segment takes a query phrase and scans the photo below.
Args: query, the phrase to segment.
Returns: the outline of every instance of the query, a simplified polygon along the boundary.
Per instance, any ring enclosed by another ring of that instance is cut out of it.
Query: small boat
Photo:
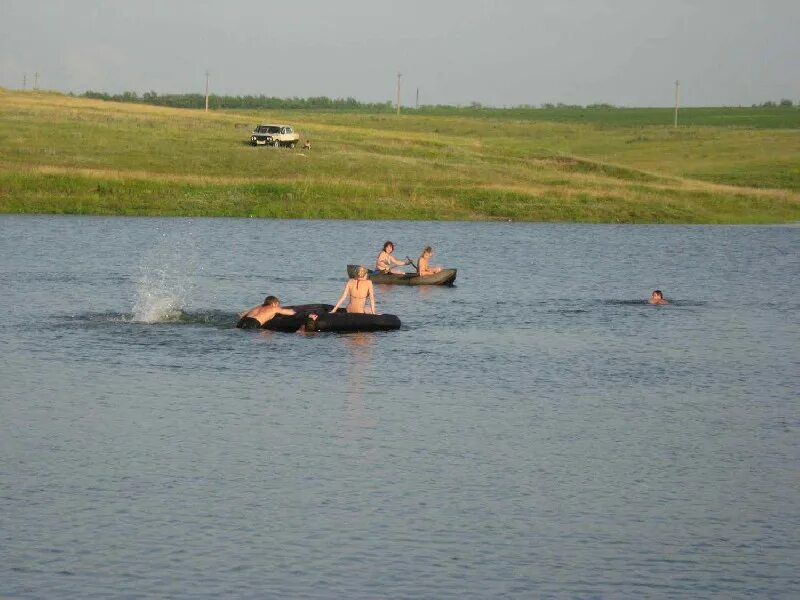
[[[457,275],[457,269],[444,269],[436,274],[421,276],[414,273],[408,273],[400,275],[369,270],[368,273],[368,279],[378,284],[387,284],[417,286],[420,285],[453,285]],[[359,265],[347,265],[347,273],[349,278],[354,278]]]

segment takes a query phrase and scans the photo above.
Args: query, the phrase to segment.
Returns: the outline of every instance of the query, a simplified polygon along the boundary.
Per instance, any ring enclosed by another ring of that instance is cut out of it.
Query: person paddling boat
[[[392,267],[409,265],[411,261],[408,258],[404,261],[398,259],[392,255],[394,248],[394,243],[391,241],[386,241],[383,246],[382,250],[377,257],[375,267],[375,271],[383,273],[390,273],[396,275],[405,275],[404,271]]]

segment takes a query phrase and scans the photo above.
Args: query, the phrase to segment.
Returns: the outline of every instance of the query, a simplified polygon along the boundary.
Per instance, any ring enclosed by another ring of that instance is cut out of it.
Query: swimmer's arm
[[[330,312],[330,313],[334,313],[339,308],[346,298],[348,294],[350,282],[348,281],[341,296]]]
[[[276,314],[286,315],[288,316],[295,315],[296,311],[292,309],[284,308],[280,308],[276,310]]]
[[[377,314],[376,302],[375,301],[374,288],[372,283],[370,280],[368,290],[368,297],[370,301],[372,313],[373,315]]]

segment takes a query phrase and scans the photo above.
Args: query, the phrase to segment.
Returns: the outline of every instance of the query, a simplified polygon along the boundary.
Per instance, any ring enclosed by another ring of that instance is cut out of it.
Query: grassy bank
[[[635,124],[641,115],[632,112],[630,123],[620,118],[592,123],[545,121],[475,113],[395,115],[304,111],[275,113],[201,112],[71,98],[56,94],[0,92],[0,212],[39,213],[388,219],[506,219],[540,221],[701,223],[774,223],[800,220],[800,129],[729,126],[680,127]],[[289,122],[314,143],[311,151],[250,147],[246,142],[251,126],[268,121]]]

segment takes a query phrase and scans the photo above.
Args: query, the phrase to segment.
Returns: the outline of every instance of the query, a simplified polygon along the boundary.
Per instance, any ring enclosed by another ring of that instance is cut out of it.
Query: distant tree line
[[[764,102],[760,104],[753,104],[752,107],[755,108],[773,108],[777,107],[790,108],[794,106],[793,100],[787,99],[781,99],[779,102],[769,101]]]
[[[363,110],[373,112],[389,112],[396,109],[391,101],[377,103],[361,102],[352,97],[342,98],[331,98],[324,96],[301,98],[297,97],[283,98],[261,95],[232,96],[228,95],[209,95],[209,109],[296,109]],[[167,107],[204,109],[206,97],[202,94],[159,94],[154,91],[145,92],[140,95],[133,90],[117,94],[87,90],[81,97],[110,101],[148,104]],[[554,110],[617,109],[621,107],[606,103],[594,103],[585,105],[569,104],[559,102],[538,105],[524,104],[507,107],[516,110],[532,110],[539,109]],[[440,104],[419,106],[420,111],[456,110],[465,108],[478,110],[496,108],[474,101],[466,105],[454,105]],[[751,105],[754,108],[793,108],[795,104],[791,99],[783,99],[777,102],[771,101]],[[404,106],[403,111],[414,110],[413,106]]]
[[[228,95],[209,95],[209,109],[315,109],[346,110],[363,109],[373,111],[392,110],[392,102],[376,103],[360,102],[354,98],[331,98],[323,96],[304,98],[282,98],[259,95],[232,96]],[[205,108],[205,96],[201,94],[159,94],[154,91],[146,92],[140,95],[133,91],[127,91],[120,94],[112,94],[88,90],[81,97],[111,101],[147,104],[177,108]]]
[[[352,97],[342,98],[332,98],[321,96],[302,98],[297,97],[283,98],[261,95],[232,96],[228,95],[209,95],[209,109],[310,109],[391,111],[396,108],[391,101],[377,103],[361,102]],[[152,90],[139,95],[136,91],[128,91],[118,94],[89,90],[79,95],[82,97],[110,101],[147,104],[177,108],[205,108],[205,98],[203,94],[159,94]],[[509,107],[515,109],[611,109],[619,107],[604,103],[596,103],[587,105],[567,104],[558,102],[539,105],[522,104]],[[473,108],[474,109],[495,108],[474,101],[466,105],[451,105],[447,104],[425,105],[418,107],[424,110]],[[414,110],[409,106],[403,106],[403,110]]]
[[[581,110],[590,109],[614,109],[620,107],[606,103],[594,103],[586,105],[572,104],[560,103],[546,103],[539,105],[526,104],[514,105],[508,108],[515,109],[527,109],[531,110],[546,109],[577,109]],[[492,108],[497,107],[485,106],[479,102],[474,101],[465,106],[468,108],[475,109]],[[448,109],[459,108],[463,106],[441,105],[435,105],[433,106],[427,106],[424,108],[444,108]]]

